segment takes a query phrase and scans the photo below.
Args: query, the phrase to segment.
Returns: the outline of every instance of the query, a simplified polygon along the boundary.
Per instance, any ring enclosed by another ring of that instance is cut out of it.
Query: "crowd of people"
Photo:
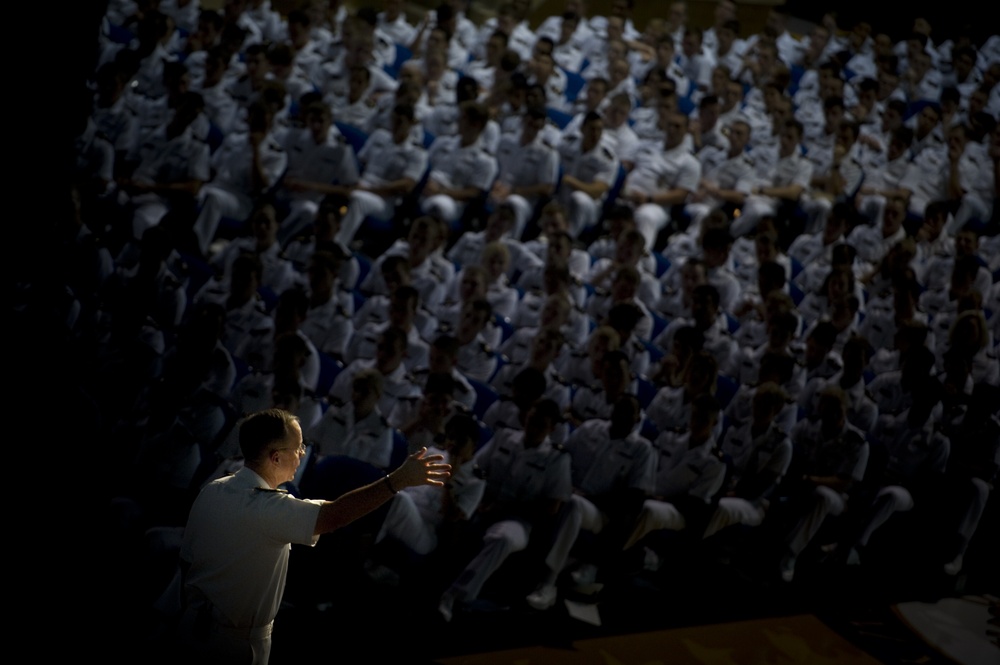
[[[510,555],[533,546],[540,573],[525,601],[539,611],[553,606],[565,586],[585,586],[610,575],[624,552],[640,552],[647,567],[658,565],[657,535],[670,530],[701,541],[772,524],[775,576],[791,583],[800,557],[822,550],[861,565],[880,528],[900,512],[925,511],[944,552],[938,566],[956,575],[985,509],[1000,460],[1000,281],[997,188],[1000,175],[1000,36],[940,35],[918,16],[904,35],[889,35],[862,19],[845,26],[829,14],[806,35],[790,35],[781,9],[772,10],[761,33],[747,35],[732,0],[719,0],[711,26],[690,26],[684,1],[638,27],[628,0],[615,0],[608,16],[589,16],[582,0],[531,28],[528,0],[505,0],[482,26],[469,21],[466,0],[449,0],[412,24],[399,0],[349,11],[338,0],[312,1],[283,17],[265,0],[227,0],[222,11],[200,10],[198,0],[112,0],[101,26],[91,114],[78,140],[75,206],[66,221],[58,283],[44,286],[67,336],[95,351],[95,399],[106,427],[131,445],[129,497],[148,525],[183,526],[193,491],[243,465],[237,435],[240,418],[275,406],[297,415],[309,456],[288,487],[307,496],[342,469],[387,472],[423,446],[443,454],[453,469],[449,482],[398,491],[374,533],[373,562],[389,542],[427,559],[453,538],[479,543],[435,601],[444,620],[473,600]]]

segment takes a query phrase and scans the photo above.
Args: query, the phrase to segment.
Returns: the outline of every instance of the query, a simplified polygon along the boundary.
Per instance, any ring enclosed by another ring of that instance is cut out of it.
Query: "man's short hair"
[[[298,425],[298,417],[281,409],[268,409],[251,415],[240,425],[239,438],[240,449],[246,461],[253,463],[259,462],[271,446],[285,441],[291,433],[294,425]]]

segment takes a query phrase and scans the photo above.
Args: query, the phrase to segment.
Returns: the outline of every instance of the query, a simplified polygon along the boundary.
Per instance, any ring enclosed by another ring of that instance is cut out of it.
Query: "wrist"
[[[398,493],[398,489],[395,488],[393,484],[389,474],[387,474],[383,477],[383,481],[385,485],[390,492],[393,495]]]

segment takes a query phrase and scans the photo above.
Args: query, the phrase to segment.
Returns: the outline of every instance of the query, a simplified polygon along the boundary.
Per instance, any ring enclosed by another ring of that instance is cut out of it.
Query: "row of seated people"
[[[956,45],[963,61],[952,87],[907,85],[918,60],[944,62],[922,31],[894,45],[853,33],[845,45],[822,26],[801,45],[816,51],[798,77],[789,68],[805,66],[792,56],[779,57],[788,35],[771,40],[769,30],[746,46],[753,68],[716,68],[701,89],[675,77],[669,64],[625,77],[635,95],[605,77],[594,77],[571,113],[561,116],[534,71],[554,43],[542,37],[533,41],[531,67],[507,71],[509,78],[487,82],[454,73],[434,105],[425,100],[430,86],[422,59],[400,67],[398,82],[376,66],[378,21],[360,11],[340,41],[330,41],[330,61],[341,67],[335,80],[359,79],[359,104],[374,114],[364,119],[337,107],[336,100],[358,95],[330,89],[316,76],[305,86],[288,86],[275,70],[306,72],[311,65],[271,63],[281,49],[246,40],[215,56],[212,82],[230,102],[232,122],[220,121],[212,99],[197,85],[188,60],[164,62],[166,46],[139,61],[143,48],[123,48],[97,72],[95,110],[79,152],[108,197],[113,189],[134,211],[132,235],[136,238],[187,195],[197,191],[196,231],[200,252],[207,253],[223,217],[247,218],[257,195],[275,189],[286,241],[310,222],[324,193],[350,194],[349,214],[339,239],[349,244],[365,218],[391,218],[405,198],[417,198],[422,209],[457,225],[470,203],[509,201],[518,213],[514,236],[521,237],[540,200],[554,194],[566,205],[573,237],[596,224],[603,208],[618,193],[635,208],[649,249],[673,216],[698,222],[713,209],[729,206],[745,213],[733,230],[740,236],[781,205],[798,205],[811,231],[820,228],[834,201],[851,198],[871,223],[879,223],[888,198],[903,196],[910,215],[920,218],[929,202],[948,199],[953,208],[952,233],[970,220],[989,221],[996,188],[996,69],[989,40],[977,54],[970,44]],[[202,26],[197,42],[220,40],[223,29]],[[348,74],[351,59],[381,86]],[[201,146],[214,129],[225,136],[219,143]],[[166,25],[157,45],[176,41]],[[162,76],[155,86],[145,81],[151,67]],[[618,19],[607,22],[612,44]],[[539,115],[545,107],[559,126]],[[302,47],[302,58],[318,49]]]

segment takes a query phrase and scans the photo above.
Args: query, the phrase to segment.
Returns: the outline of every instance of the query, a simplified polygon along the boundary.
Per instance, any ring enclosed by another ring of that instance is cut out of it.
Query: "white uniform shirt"
[[[363,461],[381,469],[388,468],[393,450],[393,433],[386,420],[377,408],[359,421],[355,420],[354,405],[349,402],[340,407],[331,406],[316,425],[308,430],[307,438],[317,444],[320,454],[325,455],[342,455]]]
[[[689,447],[690,433],[662,432],[653,445],[656,459],[656,469],[653,494],[669,498],[686,495],[703,501],[707,504],[721,488],[725,478],[726,466],[715,454],[715,437],[710,437],[702,444],[692,449]]]
[[[589,420],[576,429],[566,442],[572,461],[573,486],[588,496],[603,495],[620,488],[638,489],[648,494],[652,489],[655,461],[650,443],[634,432],[623,438],[613,440],[610,436],[610,422],[602,420]]]
[[[313,534],[322,501],[297,499],[286,493],[272,490],[261,477],[245,466],[234,475],[214,481],[203,489],[193,504],[185,530],[180,557],[191,565],[184,579],[186,588],[204,597],[214,608],[217,620],[242,629],[267,626],[278,612],[285,583],[291,543],[313,545],[317,539]]]

